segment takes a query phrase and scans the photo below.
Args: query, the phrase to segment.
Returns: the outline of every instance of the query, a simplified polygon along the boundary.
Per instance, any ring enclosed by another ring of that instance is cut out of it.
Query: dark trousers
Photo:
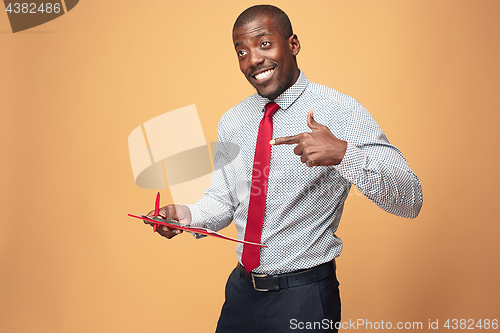
[[[237,267],[231,274],[226,285],[225,300],[217,326],[216,333],[232,333],[247,332],[272,333],[304,331],[309,332],[336,332],[335,323],[340,321],[341,306],[337,279],[335,273],[331,276],[318,282],[276,291],[257,291],[246,281],[240,276],[240,272]]]

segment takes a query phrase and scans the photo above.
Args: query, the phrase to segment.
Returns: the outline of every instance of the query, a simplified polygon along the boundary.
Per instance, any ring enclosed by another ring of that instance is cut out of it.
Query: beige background
[[[152,210],[156,191],[135,186],[128,154],[127,137],[135,127],[162,113],[195,103],[207,141],[216,141],[216,123],[224,111],[254,92],[239,71],[231,40],[231,28],[236,16],[254,1],[89,1],[81,1],[71,12],[47,24],[12,35],[6,13],[0,13],[0,152],[1,219],[0,228],[0,332],[212,332],[222,304],[225,280],[236,262],[233,243],[212,239],[195,240],[187,233],[167,242],[139,222],[125,215]],[[371,112],[392,142],[401,149],[424,186],[424,207],[417,220],[407,220],[386,214],[353,189],[338,232],[346,247],[337,263],[343,303],[343,319],[394,322],[439,320],[500,318],[498,188],[499,108],[500,2],[495,0],[390,0],[288,1],[273,2],[288,13],[302,45],[298,63],[309,78],[357,98]],[[162,190],[163,204],[170,203],[168,190]],[[235,236],[232,226],[222,233]]]

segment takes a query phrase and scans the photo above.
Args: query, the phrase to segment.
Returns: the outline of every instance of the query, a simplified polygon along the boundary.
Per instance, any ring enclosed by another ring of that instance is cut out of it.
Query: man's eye
[[[270,45],[270,43],[266,41],[264,41],[261,43],[261,47],[266,47]]]
[[[237,52],[238,56],[242,56],[246,55],[247,52],[245,50],[241,50]]]

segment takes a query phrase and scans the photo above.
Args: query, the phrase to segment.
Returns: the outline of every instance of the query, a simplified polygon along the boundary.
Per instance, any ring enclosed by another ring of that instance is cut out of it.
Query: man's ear
[[[296,34],[293,34],[293,35],[289,37],[288,42],[293,56],[295,56],[299,53],[300,49],[300,43]]]

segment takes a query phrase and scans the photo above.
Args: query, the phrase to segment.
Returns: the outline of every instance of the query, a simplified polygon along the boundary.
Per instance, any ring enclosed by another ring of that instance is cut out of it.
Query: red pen
[[[159,216],[160,202],[160,192],[158,192],[156,197],[155,206],[155,210],[154,215],[155,217]],[[158,224],[154,224],[153,228],[153,232],[156,232],[158,227]]]

